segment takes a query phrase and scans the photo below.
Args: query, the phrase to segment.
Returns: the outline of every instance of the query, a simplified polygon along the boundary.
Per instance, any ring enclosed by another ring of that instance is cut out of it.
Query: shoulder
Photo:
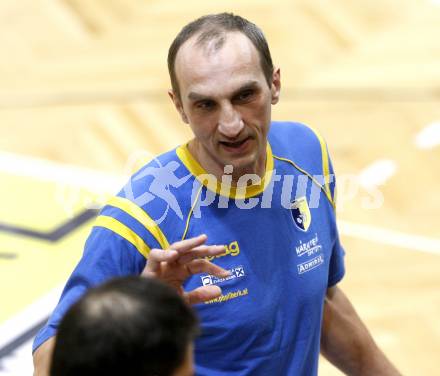
[[[328,158],[328,153],[326,144],[322,136],[315,130],[304,124],[296,122],[273,122],[268,136],[269,142],[272,148],[273,156],[281,158],[285,158],[293,161],[301,167],[314,174],[322,173],[322,160]]]
[[[130,178],[119,195],[131,196],[131,192],[135,196],[141,195],[147,191],[154,190],[154,186],[163,185],[172,186],[176,179],[184,177],[188,172],[177,156],[176,148],[165,153],[152,158],[135,172]]]
[[[333,171],[327,145],[324,139],[318,131],[304,124],[296,122],[272,122],[268,137],[268,141],[271,146],[274,159],[283,162],[290,164],[300,171],[314,178],[323,188],[332,205],[334,205],[334,184]]]
[[[104,227],[125,236],[125,239],[133,239],[141,245],[142,253],[145,257],[151,248],[168,248],[170,244],[177,240],[179,234],[184,226],[185,216],[189,208],[193,182],[188,171],[178,158],[174,149],[166,153],[153,158],[144,165],[129,178],[127,182],[117,195],[109,200],[102,210],[99,220]]]
[[[176,148],[168,152],[151,159],[132,175],[117,196],[126,198],[134,202],[139,206],[149,211],[161,210],[162,206],[167,204],[166,200],[154,200],[154,197],[164,198],[164,195],[168,195],[172,194],[178,200],[177,195],[185,194],[186,190],[190,185],[190,176],[187,169],[177,156]]]

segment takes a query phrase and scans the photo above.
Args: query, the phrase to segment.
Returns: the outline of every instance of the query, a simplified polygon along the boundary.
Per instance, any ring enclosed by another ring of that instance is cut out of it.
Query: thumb
[[[210,286],[202,286],[184,294],[184,297],[188,304],[192,305],[205,302],[211,300],[220,296],[222,292],[221,288],[217,286],[212,285]]]

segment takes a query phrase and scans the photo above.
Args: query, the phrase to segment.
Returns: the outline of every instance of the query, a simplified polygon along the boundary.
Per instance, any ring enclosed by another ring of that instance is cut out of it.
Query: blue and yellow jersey
[[[210,260],[231,272],[229,277],[220,279],[210,275],[194,275],[186,281],[184,288],[190,290],[203,285],[219,285],[222,289],[222,296],[195,306],[202,324],[202,333],[195,343],[196,375],[315,375],[317,371],[323,304],[327,288],[336,284],[344,275],[343,250],[339,242],[334,211],[335,184],[332,168],[325,143],[317,133],[302,124],[285,122],[273,122],[268,135],[266,173],[262,179],[244,177],[253,183],[242,189],[230,186],[227,169],[221,183],[210,176],[192,156],[185,144],[156,158],[137,172],[116,197],[112,198],[102,210],[86,243],[84,255],[67,283],[59,303],[48,323],[35,339],[34,349],[56,333],[56,328],[65,311],[88,288],[116,276],[142,273],[152,248],[168,248],[173,242],[206,233],[210,244],[226,244],[225,253]]]

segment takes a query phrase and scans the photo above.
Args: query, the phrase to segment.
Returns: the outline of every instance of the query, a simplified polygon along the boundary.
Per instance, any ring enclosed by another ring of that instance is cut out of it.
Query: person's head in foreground
[[[112,280],[96,288],[91,289],[75,304],[70,308],[62,320],[58,330],[51,365],[50,376],[122,375],[127,376],[193,376],[193,367],[192,342],[198,331],[197,320],[192,310],[173,289],[156,280],[139,277],[125,277]]]

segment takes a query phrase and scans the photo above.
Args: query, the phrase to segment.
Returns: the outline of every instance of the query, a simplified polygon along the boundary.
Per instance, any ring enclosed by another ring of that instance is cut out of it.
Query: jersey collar
[[[271,180],[274,166],[274,161],[270,144],[267,141],[266,154],[266,159],[265,174],[261,180],[260,184],[251,185],[242,188],[238,188],[233,186],[229,187],[227,184],[223,184],[205,170],[191,154],[188,148],[188,144],[180,145],[176,150],[176,154],[181,161],[196,179],[204,186],[211,191],[219,195],[236,199],[246,199],[257,195],[263,192]]]

